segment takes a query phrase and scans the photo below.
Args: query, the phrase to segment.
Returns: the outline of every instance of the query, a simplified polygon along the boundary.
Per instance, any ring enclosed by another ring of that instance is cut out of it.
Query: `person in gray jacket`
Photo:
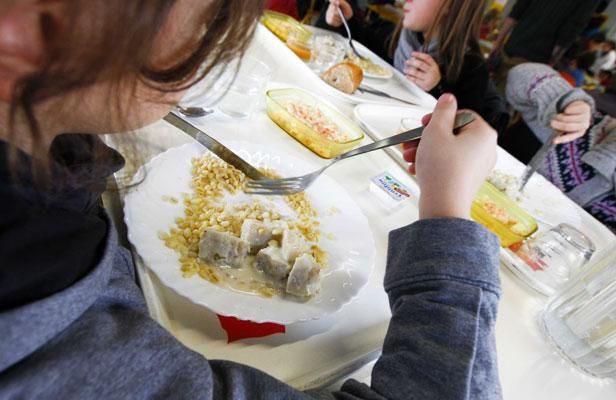
[[[578,88],[572,88],[557,71],[545,64],[525,63],[512,68],[508,75],[506,92],[508,101],[520,115],[539,141],[544,143],[555,130],[562,131],[561,135],[555,139],[554,144],[538,171],[559,188],[569,197],[616,233],[616,119],[596,111],[593,115],[594,99],[584,91]]]
[[[298,391],[261,371],[225,360],[209,360],[184,346],[148,316],[142,293],[135,281],[130,253],[118,245],[116,230],[99,203],[106,178],[122,166],[123,158],[94,135],[98,132],[121,132],[151,123],[166,114],[199,72],[226,61],[244,50],[261,7],[257,2],[221,1],[210,4],[196,0],[131,2],[106,0],[53,2],[25,1],[7,3],[0,13],[0,158],[0,398],[88,399],[93,398],[305,399],[310,398],[369,399],[496,399],[501,397],[495,350],[494,327],[500,290],[498,276],[498,239],[483,227],[469,220],[471,200],[496,160],[496,134],[480,117],[454,136],[453,123],[457,107],[453,95],[442,95],[420,142],[406,144],[405,158],[413,164],[421,190],[419,221],[391,232],[384,286],[390,300],[392,317],[379,360],[374,367],[370,386],[349,380],[338,392]]]

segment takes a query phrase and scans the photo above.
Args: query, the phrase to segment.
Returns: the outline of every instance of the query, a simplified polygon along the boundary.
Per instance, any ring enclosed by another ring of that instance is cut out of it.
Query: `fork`
[[[352,39],[351,32],[340,6],[336,6],[338,14],[342,20],[344,26],[347,33],[349,46],[356,55],[358,57],[365,60],[368,60],[368,58],[364,56],[363,56],[358,52],[354,46]]]
[[[304,191],[328,168],[339,161],[362,154],[395,145],[414,140],[419,139],[422,135],[424,127],[419,127],[367,145],[358,148],[339,155],[323,167],[311,173],[301,176],[273,180],[269,179],[248,181],[243,191],[248,194],[259,195],[288,195]],[[468,112],[461,112],[456,115],[454,125],[454,129],[459,129],[471,123],[474,119],[473,113]]]

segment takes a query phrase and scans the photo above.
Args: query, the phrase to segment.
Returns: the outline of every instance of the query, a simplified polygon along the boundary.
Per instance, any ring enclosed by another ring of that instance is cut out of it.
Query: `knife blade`
[[[522,192],[522,191],[530,179],[530,177],[534,174],[545,157],[553,145],[552,141],[562,133],[556,130],[549,138],[540,148],[527,165],[520,179],[519,191]]]
[[[360,86],[359,85],[358,90],[363,93],[369,93],[378,96],[387,98],[405,103],[411,105],[418,105],[416,104],[411,102],[394,96],[392,96],[387,93],[371,87],[364,86]]]
[[[524,188],[530,179],[530,178],[537,170],[539,166],[551,148],[552,148],[554,139],[560,136],[562,132],[558,131],[554,131],[550,137],[547,140],[540,148],[527,165],[520,179],[519,191],[522,192]],[[565,108],[564,104],[565,96],[562,96],[558,101],[556,105],[557,113],[563,113]]]
[[[163,119],[170,124],[187,134],[212,152],[224,161],[241,171],[249,178],[255,180],[270,179],[229,149],[198,128],[182,118],[172,111],[167,114]]]

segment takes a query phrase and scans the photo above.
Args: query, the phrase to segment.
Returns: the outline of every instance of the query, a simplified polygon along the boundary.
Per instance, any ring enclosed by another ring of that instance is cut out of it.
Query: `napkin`
[[[252,321],[242,320],[232,317],[217,315],[221,326],[227,332],[228,343],[243,339],[252,338],[263,337],[278,333],[286,333],[286,326],[274,323],[257,323]]]

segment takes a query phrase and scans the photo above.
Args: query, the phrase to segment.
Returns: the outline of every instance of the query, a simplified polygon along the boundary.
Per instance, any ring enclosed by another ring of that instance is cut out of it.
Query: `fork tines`
[[[286,179],[268,180],[252,180],[247,182],[244,188],[244,192],[248,194],[261,195],[288,195],[300,192],[305,189],[302,183],[302,181],[296,178],[284,178]]]

